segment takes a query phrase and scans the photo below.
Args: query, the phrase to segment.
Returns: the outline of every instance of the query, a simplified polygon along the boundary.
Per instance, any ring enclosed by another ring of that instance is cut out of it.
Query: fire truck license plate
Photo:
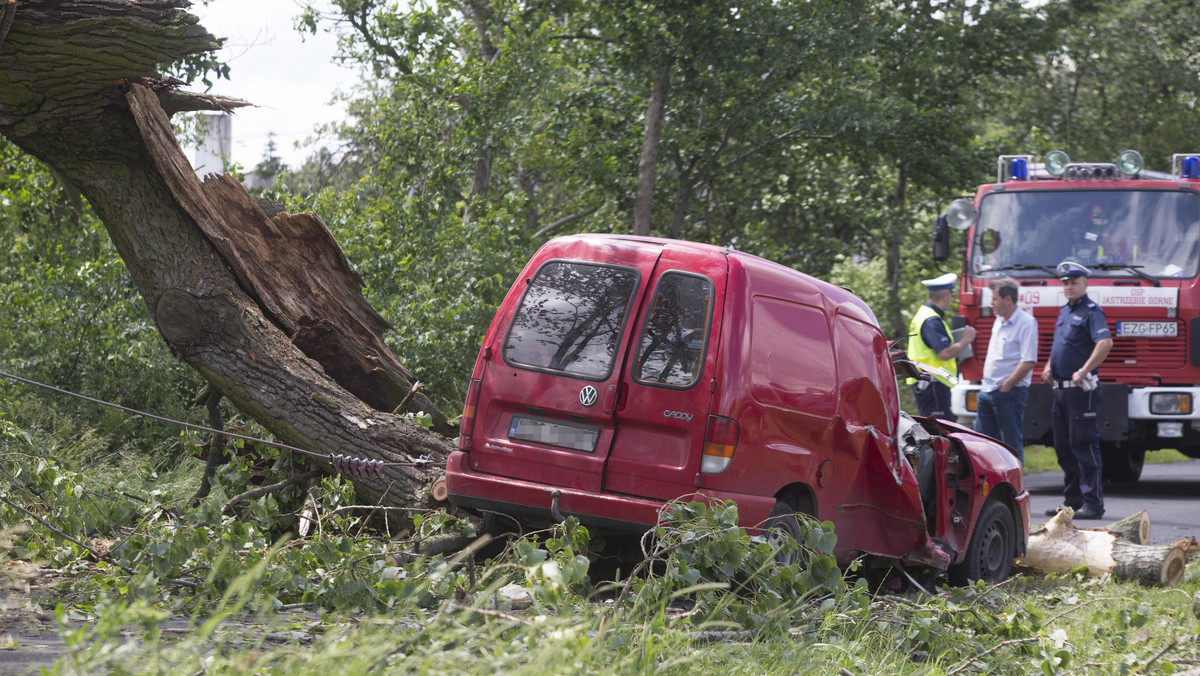
[[[1116,335],[1123,337],[1177,337],[1178,333],[1177,322],[1132,321],[1116,322]]]

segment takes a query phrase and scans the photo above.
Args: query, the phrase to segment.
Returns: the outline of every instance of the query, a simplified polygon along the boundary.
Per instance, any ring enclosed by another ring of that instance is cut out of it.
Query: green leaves
[[[682,501],[671,504],[665,514],[665,523],[655,530],[649,560],[661,560],[664,573],[630,581],[637,593],[629,608],[638,617],[678,598],[687,598],[695,603],[694,623],[699,626],[723,623],[773,632],[788,626],[796,617],[804,615],[816,594],[833,594],[836,605],[852,603],[858,591],[847,588],[835,560],[830,554],[834,541],[830,525],[801,519],[801,528],[805,542],[819,545],[799,558],[805,565],[780,566],[776,564],[776,548],[762,535],[751,536],[737,525],[738,515],[736,505],[731,502],[712,504]],[[779,546],[795,548],[799,544],[785,540]]]

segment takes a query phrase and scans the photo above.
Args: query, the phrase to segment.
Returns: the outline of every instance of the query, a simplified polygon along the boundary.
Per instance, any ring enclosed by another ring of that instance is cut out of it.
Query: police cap
[[[926,286],[928,291],[945,290],[949,290],[953,289],[958,277],[957,273],[947,273],[931,279],[922,280],[920,283]]]
[[[1074,261],[1063,261],[1057,266],[1056,271],[1061,280],[1065,281],[1072,278],[1081,277],[1090,277],[1090,270],[1081,264]]]

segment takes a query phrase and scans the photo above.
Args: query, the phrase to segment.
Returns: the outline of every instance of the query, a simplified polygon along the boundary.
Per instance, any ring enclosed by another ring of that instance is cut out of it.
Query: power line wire
[[[155,415],[120,405],[73,392],[43,383],[0,371],[0,376],[19,382],[100,405],[109,407],[160,422],[177,425],[191,430],[202,431],[275,447],[326,461],[339,473],[368,477],[383,478],[382,469],[388,467],[400,467],[423,466],[434,462],[428,455],[409,462],[389,462],[339,454],[322,454],[282,443],[235,433]]]

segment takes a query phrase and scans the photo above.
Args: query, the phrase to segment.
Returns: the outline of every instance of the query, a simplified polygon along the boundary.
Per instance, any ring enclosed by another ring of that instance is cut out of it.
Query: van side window
[[[511,364],[551,370],[584,377],[601,379],[610,375],[620,335],[639,279],[637,271],[626,268],[576,262],[552,261],[542,266],[530,281],[512,323],[504,345],[504,360]]]
[[[688,387],[696,383],[700,375],[709,329],[714,293],[713,284],[708,278],[677,272],[666,272],[659,277],[650,312],[639,338],[633,376],[638,382],[675,387]]]

